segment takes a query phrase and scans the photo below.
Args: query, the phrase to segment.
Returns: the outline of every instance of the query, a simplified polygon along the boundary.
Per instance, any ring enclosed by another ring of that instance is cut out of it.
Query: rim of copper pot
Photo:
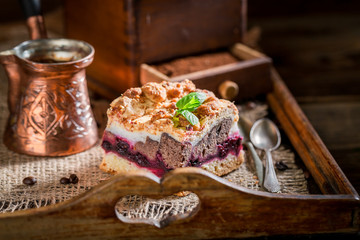
[[[72,39],[60,38],[55,38],[53,39],[38,39],[25,41],[18,45],[13,49],[16,56],[23,61],[22,63],[26,66],[33,70],[41,72],[44,71],[69,71],[80,70],[86,67],[92,63],[95,51],[92,45],[84,41]],[[61,59],[61,61],[55,62],[40,62],[32,60],[33,57],[37,55],[41,56],[42,55],[55,59]],[[51,57],[51,53],[56,54]],[[55,56],[57,54],[61,56]]]

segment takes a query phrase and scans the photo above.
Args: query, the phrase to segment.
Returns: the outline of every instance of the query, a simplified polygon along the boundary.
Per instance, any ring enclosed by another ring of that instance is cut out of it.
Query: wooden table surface
[[[287,11],[286,7],[292,8],[282,1],[274,7],[269,4],[264,6],[274,10],[273,14],[266,14],[261,10],[255,9],[267,3],[263,0],[254,0],[249,3],[249,29],[253,39],[257,39],[262,50],[273,59],[275,66],[311,122],[343,171],[357,191],[360,192],[360,46],[360,15],[348,10],[347,14],[336,11],[337,3],[343,9],[351,9],[360,6],[356,1],[347,1],[351,6],[345,6],[335,1],[329,1],[332,5],[319,13],[306,9],[295,14],[291,11]],[[27,31],[22,19],[9,22],[0,22],[0,50],[4,50],[22,41],[27,40]],[[57,9],[44,15],[48,29],[58,35],[62,35],[64,30],[61,23],[62,9]],[[358,234],[345,235],[336,234],[329,235],[296,236],[295,239],[336,239],[341,238],[354,239],[359,238]],[[265,239],[288,239],[288,236],[278,236]],[[274,9],[284,3],[280,9]],[[2,68],[0,77],[4,77]],[[309,1],[301,1],[311,5]]]

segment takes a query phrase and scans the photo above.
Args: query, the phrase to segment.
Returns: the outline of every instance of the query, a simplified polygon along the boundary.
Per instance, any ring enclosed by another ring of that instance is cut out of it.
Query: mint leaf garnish
[[[174,122],[176,123],[178,119],[174,119],[178,116],[177,115],[181,114],[184,117],[189,121],[191,125],[195,125],[199,123],[199,119],[192,113],[194,111],[206,100],[207,96],[205,93],[199,92],[192,92],[180,99],[176,104],[176,106],[178,109],[174,117],[173,118]]]
[[[191,112],[187,110],[180,110],[180,114],[186,118],[190,123],[191,125],[195,125],[199,123],[199,119]]]
[[[193,111],[198,107],[206,100],[207,96],[205,93],[197,92],[192,92],[180,99],[176,104],[176,106],[180,109],[188,110],[191,109],[195,109],[191,111]]]

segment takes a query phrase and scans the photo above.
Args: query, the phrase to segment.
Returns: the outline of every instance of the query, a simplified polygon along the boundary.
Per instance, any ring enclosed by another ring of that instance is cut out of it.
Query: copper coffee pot
[[[32,40],[24,42],[10,50],[0,52],[0,62],[4,67],[9,80],[8,103],[10,114],[4,136],[4,144],[13,151],[30,155],[45,156],[63,156],[81,152],[93,146],[98,141],[97,128],[90,105],[84,68],[91,64],[94,56],[94,50],[92,46],[82,41],[67,39],[46,39],[46,34],[42,16],[37,13],[28,15],[27,22]],[[33,2],[26,0],[22,2]]]

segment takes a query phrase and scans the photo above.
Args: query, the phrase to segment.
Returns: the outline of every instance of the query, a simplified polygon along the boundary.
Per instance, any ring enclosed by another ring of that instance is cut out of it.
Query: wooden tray
[[[276,72],[272,70],[271,81],[274,89],[267,94],[267,102],[305,165],[311,174],[322,193],[318,195],[290,195],[261,192],[239,187],[221,178],[197,168],[177,169],[167,174],[161,179],[156,178],[152,174],[140,172],[136,174],[114,176],[87,192],[71,200],[46,207],[9,213],[0,214],[0,239],[111,239],[126,238],[156,239],[163,238],[171,239],[190,238],[196,239],[248,237],[274,235],[345,232],[359,232],[359,196],[340,169],[337,164]],[[115,204],[120,197],[130,194],[139,194],[154,198],[160,198],[182,190],[188,190],[197,194],[200,199],[200,206],[195,214],[185,219],[175,219],[170,217],[162,226],[167,226],[162,228],[144,224],[132,224],[124,223],[117,219],[114,210]]]

